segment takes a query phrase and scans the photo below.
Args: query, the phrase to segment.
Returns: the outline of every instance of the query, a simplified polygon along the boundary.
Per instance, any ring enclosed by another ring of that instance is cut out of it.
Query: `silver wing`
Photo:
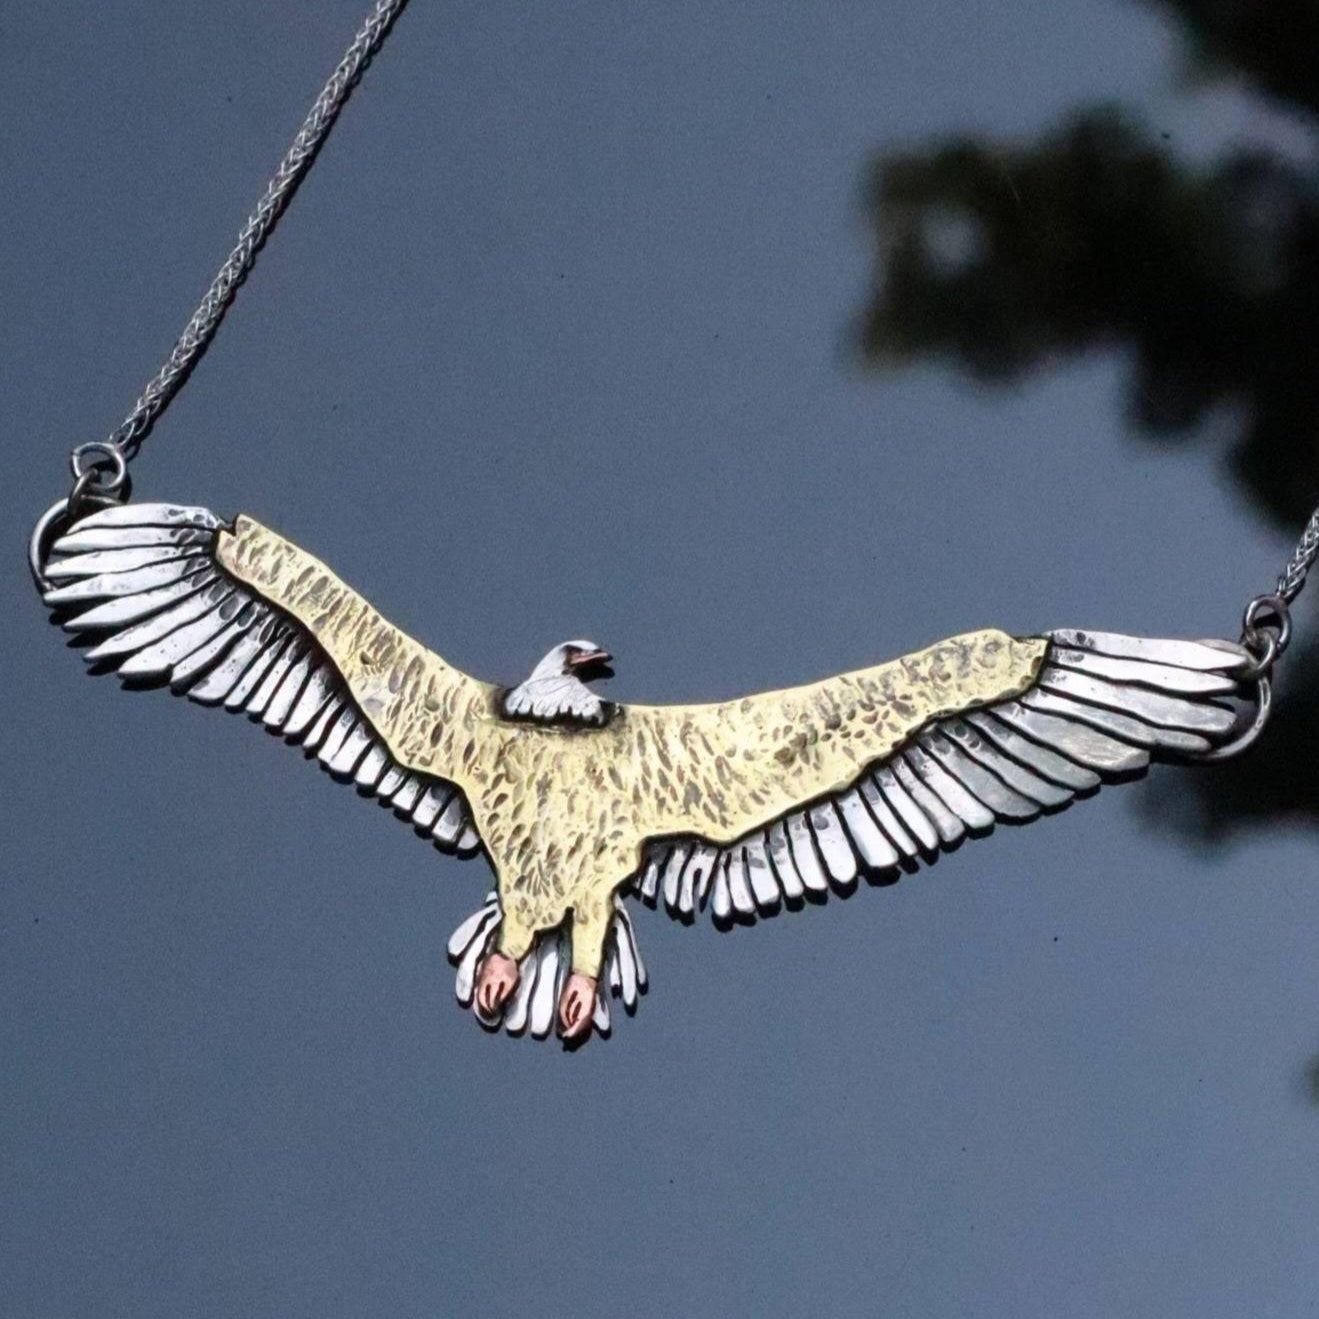
[[[1017,698],[934,721],[887,760],[872,766],[847,788],[728,846],[718,847],[696,837],[651,843],[635,885],[642,899],[688,922],[707,906],[718,924],[744,923],[836,893],[851,893],[861,877],[890,878],[1003,822],[1021,823],[1064,807],[1109,781],[1142,775],[1159,756],[1196,756],[1227,740],[1236,726],[1236,712],[1219,699],[1238,695],[1237,674],[1251,663],[1248,651],[1227,642],[1144,639],[1108,633],[1064,629],[1049,633],[1050,649],[1035,685]]]
[[[44,595],[65,629],[90,643],[83,655],[96,672],[113,672],[132,685],[162,685],[199,703],[241,712],[302,749],[333,776],[383,803],[442,851],[468,857],[482,850],[465,796],[453,784],[398,767],[331,662],[304,627],[226,573],[213,556],[216,534],[227,525],[206,508],[149,503],[114,506],[84,518],[53,543],[44,573],[55,586]]]

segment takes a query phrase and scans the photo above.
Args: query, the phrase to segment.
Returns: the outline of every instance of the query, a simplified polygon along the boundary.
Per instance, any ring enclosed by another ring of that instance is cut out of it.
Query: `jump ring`
[[[92,476],[96,494],[116,495],[123,489],[127,480],[127,461],[121,448],[111,441],[93,441],[76,446],[70,455],[70,466],[77,485],[84,477]]]
[[[91,492],[99,491],[100,487],[96,480],[97,468],[88,468],[77,475],[69,494],[64,501],[67,519],[71,521],[76,520],[80,508]]]
[[[1271,631],[1262,631],[1251,625],[1243,631],[1241,644],[1250,653],[1251,661],[1243,670],[1242,675],[1244,680],[1262,680],[1271,670],[1282,650],[1281,637]]]
[[[1272,594],[1256,597],[1247,605],[1243,618],[1243,636],[1245,632],[1255,633],[1262,623],[1264,627],[1275,627],[1277,632],[1277,653],[1281,654],[1289,645],[1292,634],[1292,621],[1289,607],[1283,596]]]

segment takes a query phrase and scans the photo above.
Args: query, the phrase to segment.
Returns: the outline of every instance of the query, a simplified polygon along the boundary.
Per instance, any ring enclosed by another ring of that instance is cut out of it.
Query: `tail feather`
[[[475,980],[482,960],[495,944],[502,915],[496,892],[491,891],[480,908],[460,925],[448,943],[448,956],[456,966],[455,993],[460,1006],[470,1009],[480,1024],[490,1031],[502,1029],[510,1035],[546,1039],[555,1031],[555,1010],[570,968],[570,935],[565,925],[540,934],[519,964],[520,982],[510,999],[494,1018],[485,1017],[474,999]],[[593,1015],[595,1033],[607,1038],[612,1029],[610,996],[618,998],[628,1016],[634,1014],[647,985],[647,974],[637,946],[631,919],[621,899],[615,895],[614,908]]]

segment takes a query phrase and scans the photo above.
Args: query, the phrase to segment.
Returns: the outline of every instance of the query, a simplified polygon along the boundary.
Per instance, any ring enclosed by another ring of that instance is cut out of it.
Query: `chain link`
[[[1277,662],[1289,645],[1293,629],[1290,607],[1303,588],[1308,574],[1319,555],[1319,508],[1311,516],[1291,558],[1280,576],[1275,593],[1254,597],[1246,607],[1239,644],[1249,653],[1250,663],[1239,672],[1244,696],[1253,701],[1255,712],[1253,717],[1231,741],[1197,757],[1203,762],[1218,762],[1234,758],[1248,749],[1258,740],[1270,717],[1272,705],[1272,673]]]
[[[237,289],[251,269],[259,251],[311,165],[363,71],[381,45],[408,0],[378,0],[312,106],[260,200],[166,360],[119,426],[100,444],[80,446],[82,451],[96,450],[86,470],[108,472],[116,490],[124,484],[124,464],[135,458],[151,429],[212,340]],[[1275,597],[1260,597],[1250,608],[1268,599],[1278,600],[1274,628],[1287,624],[1286,608],[1300,593],[1319,552],[1319,511],[1316,507],[1291,558],[1278,580]],[[1254,641],[1259,633],[1248,621],[1245,633]],[[91,478],[88,483],[109,490],[105,476],[99,482]],[[1263,669],[1267,671],[1276,656],[1270,653]],[[75,476],[83,478],[75,460]]]
[[[1276,594],[1289,604],[1299,595],[1305,584],[1307,576],[1319,553],[1319,507],[1311,516],[1291,558],[1278,580]]]
[[[1241,755],[1257,742],[1270,719],[1273,699],[1272,677],[1275,666],[1290,644],[1293,628],[1290,607],[1304,587],[1308,574],[1319,555],[1319,511],[1318,507],[1312,514],[1294,551],[1278,580],[1275,592],[1254,597],[1245,608],[1239,644],[1249,658],[1237,671],[1240,698],[1253,704],[1254,712],[1248,722],[1238,721],[1238,731],[1230,740],[1212,749],[1195,755],[1194,759],[1203,763],[1223,762]]]
[[[127,466],[212,340],[239,286],[252,268],[257,255],[309,169],[361,75],[385,39],[408,0],[377,0],[309,111],[257,205],[167,358],[118,427],[103,441],[81,445],[70,455],[74,481],[69,497],[54,504],[38,522],[29,545],[29,564],[39,589],[46,590],[43,562],[50,539],[88,504],[100,505],[128,498],[129,487]],[[1253,695],[1256,713],[1250,725],[1228,744],[1204,755],[1203,760],[1222,760],[1239,754],[1255,742],[1268,720],[1271,706],[1271,672],[1291,637],[1290,606],[1302,590],[1319,553],[1319,508],[1315,509],[1272,595],[1257,596],[1246,608],[1240,642],[1252,661],[1241,677]]]
[[[1304,587],[1309,572],[1319,555],[1319,508],[1311,516],[1291,558],[1280,576],[1274,593],[1255,597],[1247,605],[1244,615],[1240,643],[1252,656],[1251,667],[1244,676],[1248,680],[1267,676],[1290,643],[1293,627],[1289,608]]]
[[[378,0],[317,98],[261,198],[162,367],[146,386],[123,422],[104,441],[127,461],[134,458],[153,426],[211,342],[236,291],[254,264],[255,258],[309,168],[359,78],[382,43],[408,0]]]

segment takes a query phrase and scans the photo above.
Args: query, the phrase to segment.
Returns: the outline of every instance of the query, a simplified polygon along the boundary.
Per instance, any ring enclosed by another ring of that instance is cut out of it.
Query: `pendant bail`
[[[1287,600],[1281,594],[1264,594],[1251,599],[1244,612],[1239,644],[1251,657],[1249,665],[1242,672],[1242,684],[1250,684],[1255,711],[1253,718],[1233,740],[1197,757],[1201,762],[1212,763],[1233,759],[1249,749],[1260,736],[1270,716],[1272,707],[1272,671],[1277,661],[1287,648],[1292,636],[1292,621]]]
[[[46,576],[45,567],[51,544],[88,512],[126,502],[131,494],[131,482],[125,454],[119,445],[112,441],[93,441],[75,447],[68,458],[73,480],[68,494],[54,502],[38,519],[29,538],[28,553],[29,568],[36,588],[43,596],[53,586]]]
[[[65,501],[66,522],[71,523],[79,518],[88,502],[102,507],[109,503],[125,503],[131,494],[131,483],[126,456],[119,444],[110,440],[88,442],[75,447],[70,454],[69,463],[74,482]]]
[[[1244,612],[1240,644],[1252,655],[1252,665],[1245,676],[1256,679],[1265,678],[1269,675],[1277,660],[1286,651],[1292,636],[1292,621],[1288,604],[1282,596],[1275,594],[1266,594],[1251,599]]]
[[[130,481],[126,456],[118,443],[111,440],[86,442],[73,448],[68,462],[75,483],[69,499],[74,500],[74,492],[112,498],[125,498]]]
[[[1260,737],[1270,717],[1272,705],[1272,685],[1266,670],[1253,679],[1255,712],[1253,719],[1233,740],[1195,757],[1201,763],[1215,763],[1233,759],[1247,751]]]

